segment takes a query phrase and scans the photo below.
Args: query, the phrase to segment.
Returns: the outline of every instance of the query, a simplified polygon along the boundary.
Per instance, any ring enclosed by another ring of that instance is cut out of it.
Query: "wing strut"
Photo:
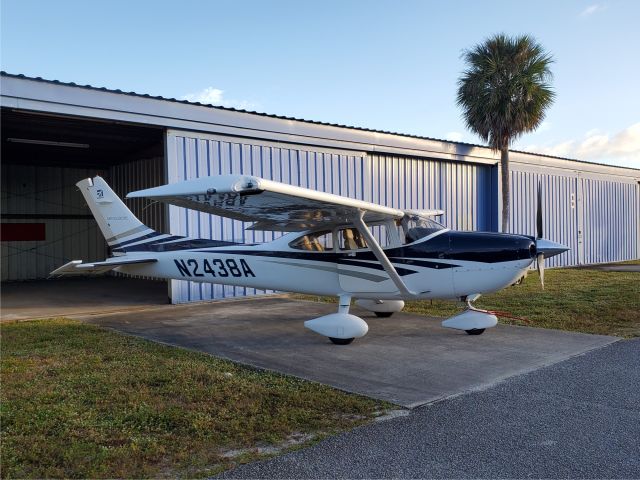
[[[360,232],[365,238],[369,247],[383,267],[385,271],[389,276],[403,296],[411,298],[412,297],[417,297],[418,293],[409,290],[391,262],[389,260],[384,251],[370,231],[363,219],[365,211],[360,210],[354,219],[354,222]]]

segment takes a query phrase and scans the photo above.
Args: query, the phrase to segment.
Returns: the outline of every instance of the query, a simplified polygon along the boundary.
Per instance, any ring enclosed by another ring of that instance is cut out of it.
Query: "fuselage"
[[[150,238],[114,249],[114,253],[133,258],[138,255],[157,258],[155,263],[121,266],[117,270],[128,274],[265,289],[320,295],[340,295],[349,294],[355,298],[398,299],[404,298],[372,252],[367,248],[342,251],[337,247],[323,251],[310,251],[292,247],[291,242],[301,235],[293,232],[271,242],[255,245],[162,236],[157,240]],[[385,253],[406,285],[422,299],[450,299],[497,291],[512,284],[522,276],[536,257],[536,242],[527,236],[494,233],[453,231],[445,229],[406,245],[383,248]]]

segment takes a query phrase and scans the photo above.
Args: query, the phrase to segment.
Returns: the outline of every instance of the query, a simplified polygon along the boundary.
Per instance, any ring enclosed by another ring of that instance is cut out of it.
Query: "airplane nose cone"
[[[567,251],[571,249],[564,245],[542,238],[537,238],[536,241],[536,248],[537,254],[543,254],[545,258],[549,258]]]

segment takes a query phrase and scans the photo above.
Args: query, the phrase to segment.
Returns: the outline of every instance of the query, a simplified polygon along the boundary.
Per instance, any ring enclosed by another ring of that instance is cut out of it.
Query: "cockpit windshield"
[[[406,243],[412,243],[430,235],[445,228],[443,225],[428,217],[415,214],[405,214],[405,216],[402,220],[402,225],[405,236]]]

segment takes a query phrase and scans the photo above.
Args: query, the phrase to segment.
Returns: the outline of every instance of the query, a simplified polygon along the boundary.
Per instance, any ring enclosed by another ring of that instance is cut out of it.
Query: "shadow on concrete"
[[[64,316],[93,313],[101,313],[143,308],[169,304],[167,282],[107,276],[107,277],[90,277],[3,283],[1,289],[0,319],[4,321]]]

